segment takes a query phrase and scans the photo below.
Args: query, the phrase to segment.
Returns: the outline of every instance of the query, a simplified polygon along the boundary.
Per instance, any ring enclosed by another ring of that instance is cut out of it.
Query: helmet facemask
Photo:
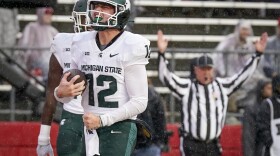
[[[74,21],[74,29],[75,33],[79,33],[81,32],[88,31],[88,26],[86,25],[86,21],[87,17],[86,19],[87,13],[85,12],[79,12],[73,11],[72,14],[72,18]]]
[[[87,25],[93,27],[93,29],[97,31],[101,31],[112,28],[121,29],[123,29],[124,25],[126,25],[128,19],[130,14],[129,9],[125,8],[129,6],[126,6],[121,4],[119,4],[113,1],[99,0],[92,0],[88,1],[88,7],[87,12],[88,16]],[[95,6],[99,4],[107,6],[106,5],[113,7],[115,13],[111,14],[98,10],[96,10]],[[125,19],[127,21],[120,21],[121,16],[125,16],[124,15],[128,16],[127,20]],[[107,20],[105,22],[103,19],[105,16]],[[129,5],[130,8],[130,3]]]

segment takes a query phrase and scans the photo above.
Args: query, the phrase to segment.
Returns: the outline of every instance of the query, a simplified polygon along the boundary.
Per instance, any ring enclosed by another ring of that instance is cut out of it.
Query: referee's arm
[[[159,63],[158,68],[159,77],[160,81],[170,89],[177,98],[181,99],[186,92],[186,90],[188,90],[191,84],[191,80],[189,79],[184,79],[179,77],[172,73],[168,67],[168,61],[165,59],[164,54],[159,53],[159,57],[158,59]]]
[[[258,63],[259,65],[260,58],[263,53],[265,49],[268,37],[268,35],[265,31],[265,33],[262,33],[260,40],[255,43],[256,52],[247,62],[245,67],[238,73],[231,77],[227,78],[217,78],[217,79],[222,85],[225,90],[227,95],[229,96],[230,95],[239,88],[240,88],[243,83],[252,76],[257,67]]]
[[[225,78],[217,78],[217,79],[222,85],[226,90],[226,92],[228,96],[232,94],[234,92],[239,88],[240,88],[243,83],[252,76],[258,65],[261,57],[262,53],[258,52],[255,53],[247,62],[245,67],[240,71],[236,74],[231,77]]]

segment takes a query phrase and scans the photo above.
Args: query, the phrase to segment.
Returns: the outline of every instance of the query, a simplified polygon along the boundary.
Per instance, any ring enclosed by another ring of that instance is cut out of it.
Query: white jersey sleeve
[[[100,116],[103,124],[103,126],[109,126],[117,122],[132,118],[145,111],[145,110],[147,106],[148,98],[148,90],[147,77],[145,65],[134,65],[126,68],[125,73],[125,84],[127,91],[129,99],[130,100],[117,109],[113,111],[108,112],[105,114]]]
[[[133,35],[128,37],[125,42],[124,47],[130,49],[126,51],[123,57],[124,72],[125,88],[126,88],[129,100],[125,104],[121,105],[118,109],[106,113],[100,116],[104,126],[109,126],[117,122],[132,118],[146,110],[148,99],[148,92],[147,75],[145,66],[149,63],[150,53],[150,41],[149,41],[141,36],[133,34]]]

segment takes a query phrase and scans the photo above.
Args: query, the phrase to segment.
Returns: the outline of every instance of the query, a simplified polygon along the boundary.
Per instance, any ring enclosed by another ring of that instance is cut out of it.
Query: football
[[[87,80],[85,74],[81,71],[77,69],[71,69],[67,71],[63,74],[67,73],[71,73],[70,74],[67,78],[67,81],[69,81],[74,77],[77,75],[81,76],[74,82],[74,84],[79,83],[83,81],[85,81],[85,88],[87,85]]]

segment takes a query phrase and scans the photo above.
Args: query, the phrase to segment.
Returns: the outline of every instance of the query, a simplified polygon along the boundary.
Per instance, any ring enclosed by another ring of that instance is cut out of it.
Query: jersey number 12
[[[110,102],[105,101],[105,97],[108,96],[110,96],[116,93],[117,91],[117,81],[113,76],[103,75],[99,75],[96,80],[97,84],[97,86],[104,86],[104,82],[110,82],[109,84],[109,88],[104,90],[102,90],[97,94],[99,107],[112,108],[118,108],[118,102],[114,101],[110,101]],[[89,81],[89,100],[88,98],[89,105],[94,106],[95,106],[94,92],[93,87],[94,87],[94,83],[93,74],[86,74],[86,77]]]

